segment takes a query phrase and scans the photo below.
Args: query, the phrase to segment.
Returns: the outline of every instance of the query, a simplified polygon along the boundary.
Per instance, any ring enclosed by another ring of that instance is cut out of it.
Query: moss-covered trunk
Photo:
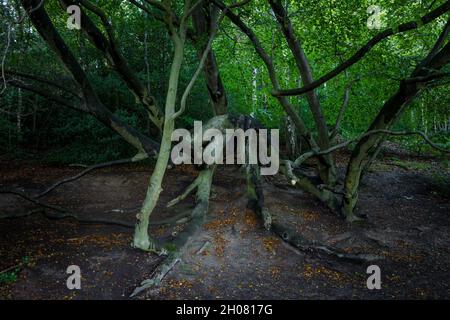
[[[348,221],[353,221],[360,219],[355,215],[354,211],[358,198],[358,191],[362,172],[366,164],[377,149],[377,147],[381,142],[385,135],[381,133],[366,136],[358,142],[353,151],[348,165],[344,185],[344,193],[342,203],[342,211]],[[373,122],[368,131],[384,129],[389,129],[398,117],[401,112],[413,99],[419,90],[415,85],[415,88],[400,86],[400,88],[385,104],[375,120]]]
[[[133,246],[140,249],[153,251],[156,250],[155,244],[150,238],[148,232],[149,218],[156,205],[162,190],[162,183],[169,160],[171,152],[171,136],[174,129],[174,117],[179,78],[183,58],[184,42],[180,37],[173,35],[172,37],[174,45],[174,55],[170,73],[168,90],[166,99],[165,110],[165,118],[160,150],[154,170],[150,179],[145,199],[138,217],[138,221],[136,225],[133,243]]]

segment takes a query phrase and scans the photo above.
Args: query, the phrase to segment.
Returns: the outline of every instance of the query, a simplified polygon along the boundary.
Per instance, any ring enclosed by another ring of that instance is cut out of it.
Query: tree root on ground
[[[324,253],[331,256],[352,262],[359,263],[363,263],[376,261],[384,259],[384,257],[373,254],[363,253],[348,253],[324,244],[316,243],[310,241],[299,235],[297,231],[283,224],[278,222],[275,220],[272,225],[272,231],[277,235],[284,241],[290,245],[301,251],[306,252],[311,252]]]
[[[201,176],[199,175],[185,190],[182,194],[169,202],[166,207],[168,208],[173,206],[177,204],[186,198],[191,192],[196,189],[201,181]]]
[[[0,194],[10,194],[18,196],[41,207],[38,209],[34,209],[24,213],[13,213],[9,214],[5,213],[0,213],[0,219],[18,219],[41,213],[45,217],[52,220],[57,220],[71,218],[80,223],[112,225],[120,226],[126,228],[134,228],[136,223],[128,223],[120,220],[95,218],[86,217],[82,218],[77,214],[65,208],[45,203],[35,199],[20,191],[0,189]],[[188,222],[192,216],[192,212],[183,212],[167,219],[156,221],[151,221],[149,225],[155,226],[181,224]]]
[[[133,292],[129,297],[134,297],[140,293],[152,287],[159,286],[161,282],[168,273],[181,260],[181,256],[188,247],[192,240],[200,232],[205,221],[209,205],[209,198],[211,190],[211,185],[215,167],[211,167],[200,172],[199,177],[194,181],[197,181],[196,186],[197,190],[196,197],[196,205],[191,214],[192,219],[187,225],[171,243],[166,244],[165,248],[168,252],[167,256],[161,264],[154,270],[152,277],[142,282]]]
[[[252,209],[262,220],[266,229],[270,231],[272,224],[273,220],[269,210],[265,207],[264,202],[263,187],[262,189],[261,177],[259,171],[259,167],[256,165],[248,165],[246,168],[247,184],[248,207]]]
[[[257,165],[249,165],[247,171],[247,194],[249,198],[249,205],[262,220],[266,229],[270,230],[278,236],[285,242],[299,250],[305,252],[319,252],[345,260],[358,263],[371,262],[383,259],[383,257],[372,254],[360,253],[347,253],[340,250],[324,244],[312,242],[299,235],[297,231],[280,222],[274,217],[271,216],[264,204],[264,197],[261,177],[259,174],[259,169]]]
[[[103,163],[93,165],[86,167],[86,169],[79,173],[71,177],[62,180],[55,183],[40,193],[35,197],[36,199],[40,198],[49,193],[61,185],[70,182],[74,181],[82,177],[92,171],[98,169],[116,165],[125,164],[136,162],[145,158],[145,157],[138,153],[135,157],[111,161]]]

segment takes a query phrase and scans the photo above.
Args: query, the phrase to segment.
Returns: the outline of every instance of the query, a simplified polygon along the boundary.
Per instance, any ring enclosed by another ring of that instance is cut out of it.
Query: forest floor
[[[367,222],[349,225],[332,214],[310,195],[289,187],[284,178],[276,176],[265,180],[266,204],[271,213],[294,226],[307,239],[336,247],[347,252],[376,254],[383,258],[379,261],[359,264],[316,252],[301,252],[292,248],[264,228],[253,212],[246,208],[245,177],[234,167],[220,167],[216,172],[207,223],[178,263],[165,278],[160,286],[141,293],[134,299],[401,299],[450,298],[450,173],[437,160],[396,156],[376,163],[362,184],[358,212],[367,215]],[[142,280],[150,277],[162,258],[130,248],[133,229],[115,225],[77,223],[74,219],[50,220],[39,213],[21,219],[0,219],[0,271],[16,266],[11,277],[0,277],[0,299],[127,299]],[[83,217],[112,218],[132,223],[145,194],[151,169],[144,166],[129,165],[102,169],[59,187],[41,200],[64,207]],[[21,188],[28,194],[35,194],[54,182],[80,172],[80,168],[4,163],[0,168],[0,187]],[[179,167],[168,171],[161,200],[154,214],[155,221],[166,218],[175,213],[192,208],[194,200],[190,197],[169,210],[164,205],[176,196],[199,174],[192,167]],[[13,195],[0,195],[0,212],[26,212],[37,207]],[[366,286],[366,269],[371,263],[381,267],[382,290],[369,290]],[[82,276],[82,290],[68,290],[66,285],[68,265],[79,265]],[[175,227],[151,227],[151,235],[168,239],[184,227],[180,225]]]

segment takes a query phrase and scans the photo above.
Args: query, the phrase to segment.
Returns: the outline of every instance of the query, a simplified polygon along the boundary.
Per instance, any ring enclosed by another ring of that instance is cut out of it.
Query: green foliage
[[[164,248],[169,252],[176,252],[178,249],[176,245],[172,243],[169,243],[165,244]]]
[[[82,115],[30,93],[8,87],[0,98],[0,150],[21,158],[35,153],[41,160],[65,163],[94,163],[132,155],[134,151],[116,135],[89,116]],[[317,89],[325,118],[331,128],[337,118],[348,83],[357,79],[351,89],[349,103],[339,131],[344,138],[354,138],[367,128],[386,100],[397,90],[399,83],[429,51],[446,21],[444,16],[434,22],[418,30],[396,35],[379,43],[359,62],[342,74]],[[379,31],[367,28],[367,8],[371,5],[378,5],[383,11],[382,22],[385,28],[416,19],[430,10],[428,1],[382,0],[302,1],[288,0],[283,2],[289,12],[295,31],[311,64],[313,75],[316,79],[334,68],[342,61],[348,58]],[[272,87],[266,68],[247,38],[228,19],[224,19],[213,46],[229,103],[229,113],[253,114],[266,127],[283,129],[285,113],[271,93]],[[96,4],[104,10],[114,25],[115,36],[128,63],[143,84],[148,85],[160,108],[164,107],[172,49],[165,26],[126,1],[96,0]],[[87,70],[91,81],[102,102],[122,119],[147,134],[151,130],[146,112],[99,52],[80,32],[65,28],[67,15],[56,1],[47,1],[45,5],[56,27],[83,68]],[[300,86],[300,77],[288,46],[278,26],[266,0],[254,0],[251,5],[233,9],[255,33],[268,53],[273,57],[281,87],[292,88]],[[73,89],[73,81],[61,64],[37,33],[20,26],[13,28],[12,36],[15,40],[6,57],[5,65],[9,68],[41,76]],[[397,128],[404,130],[420,130],[432,135],[432,140],[448,148],[450,141],[448,127],[450,96],[448,87],[433,87],[423,92],[409,109],[403,113]],[[204,79],[200,76],[189,97],[187,110],[177,121],[177,126],[191,128],[195,120],[205,121],[213,115]],[[6,40],[6,29],[10,22],[16,19],[17,9],[12,2],[1,2],[0,7],[0,52],[4,52]],[[188,45],[180,81],[180,96],[198,65],[198,55],[194,47]],[[315,126],[305,97],[290,97],[290,101],[310,129]],[[432,151],[417,135],[394,139],[411,150],[422,152]],[[89,12],[90,18],[100,27],[99,17]],[[181,1],[173,1],[177,11],[181,9]],[[443,4],[442,0],[434,2],[434,7]]]
[[[384,103],[398,88],[399,80],[409,75],[414,67],[428,52],[445,22],[445,17],[421,29],[394,36],[380,43],[362,60],[349,69],[346,77],[344,73],[317,89],[323,111],[329,126],[333,125],[342,104],[345,88],[349,82],[358,79],[352,87],[348,107],[341,126],[341,134],[347,138],[354,138],[367,128]],[[369,5],[378,5],[383,11],[383,27],[394,26],[417,18],[429,11],[429,4],[420,2],[392,0],[384,1],[351,0],[347,1],[291,1],[282,2],[288,8],[295,32],[302,44],[316,78],[335,68],[340,62],[348,58],[379,31],[367,28],[368,15],[366,11]],[[238,112],[256,115],[267,127],[281,127],[284,114],[279,105],[270,94],[271,87],[265,66],[257,56],[249,42],[231,22],[225,20],[223,28],[225,32],[218,37],[214,48],[219,61],[226,61],[221,67],[221,72],[227,86],[231,109]],[[236,10],[244,21],[253,29],[267,52],[273,56],[281,86],[285,88],[299,87],[299,75],[286,41],[278,30],[266,0],[256,0],[252,5]],[[449,119],[449,89],[437,87],[422,95],[412,108],[417,110],[417,105],[423,105],[423,121],[416,116],[404,129],[427,131],[433,127],[438,116],[441,121]],[[297,108],[309,127],[313,128],[313,121],[304,98],[290,98],[292,104]],[[411,111],[407,111],[402,118],[402,122],[410,116]],[[435,6],[443,3],[438,1]],[[409,141],[411,137],[402,141]]]
[[[391,163],[395,165],[403,168],[407,170],[419,171],[423,171],[432,169],[433,167],[431,164],[426,162],[410,161],[401,160],[401,159],[392,158]]]
[[[7,272],[0,274],[0,284],[7,284],[12,283],[17,281],[17,275],[19,271],[19,269],[15,269],[17,270]]]
[[[78,114],[73,117],[64,119],[64,122],[52,130],[55,144],[62,147],[50,151],[47,156],[47,161],[58,163],[75,163],[92,164],[122,158],[133,156],[136,151],[127,144],[123,143],[122,139],[92,117],[88,116],[82,117],[81,122]],[[122,110],[117,110],[116,115],[125,122],[133,126],[137,126],[137,117]]]
[[[13,283],[17,281],[19,272],[20,272],[21,267],[27,266],[30,262],[30,257],[25,255],[22,259],[22,263],[18,266],[14,268],[11,270],[0,273],[0,285]]]

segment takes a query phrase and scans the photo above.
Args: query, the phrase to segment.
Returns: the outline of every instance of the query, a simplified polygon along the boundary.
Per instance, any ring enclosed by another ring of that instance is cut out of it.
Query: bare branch
[[[43,6],[28,15],[30,19],[36,29],[50,48],[57,56],[73,77],[83,94],[84,104],[90,113],[96,117],[101,122],[118,133],[122,138],[140,151],[145,151],[148,155],[153,157],[159,149],[159,144],[148,137],[142,134],[134,128],[123,122],[117,117],[102,103],[85,72],[55,27]],[[23,7],[26,9],[32,8],[36,4],[37,0],[21,0]],[[86,26],[86,21],[82,24]],[[69,0],[60,0],[64,2]]]
[[[25,14],[21,17],[19,19],[16,23],[19,24],[21,24],[24,20],[26,16],[41,8],[44,3],[45,0],[40,0],[40,4],[39,2],[35,7],[30,7],[29,11],[25,10]]]
[[[344,98],[334,126],[330,134],[330,139],[332,139],[336,136],[338,132],[343,118],[349,102],[350,95],[351,89],[355,82],[359,80],[360,79],[356,79],[352,81],[351,81],[346,85],[344,94]]]
[[[384,134],[396,136],[407,135],[420,135],[425,141],[428,144],[435,149],[445,153],[450,153],[450,150],[448,150],[439,146],[433,142],[431,140],[426,134],[420,131],[393,131],[382,129],[372,130],[365,133],[357,138],[349,140],[345,142],[336,145],[325,150],[313,150],[305,153],[298,157],[293,164],[293,167],[298,167],[307,159],[313,156],[322,155],[334,152],[340,149],[344,148],[353,143],[361,140],[366,137],[373,135],[380,134]]]
[[[276,19],[291,52],[297,67],[299,73],[301,77],[301,81],[303,85],[307,85],[313,82],[313,76],[311,66],[300,42],[295,33],[293,26],[286,10],[283,6],[280,0],[268,0],[269,4],[273,11]],[[329,131],[322,110],[321,105],[316,93],[312,90],[305,95],[316,126],[318,134],[318,143],[323,148],[329,147]]]
[[[51,81],[46,78],[40,77],[35,75],[24,73],[20,71],[16,71],[7,69],[5,69],[5,74],[12,76],[15,76],[32,80],[48,85],[52,86],[62,91],[70,94],[80,99],[82,99],[81,98],[80,94],[74,91],[70,90],[67,86],[68,85],[62,85],[58,83]]]
[[[87,112],[88,110],[82,107],[81,103],[79,104],[72,104],[67,102],[67,101],[60,97],[53,95],[47,90],[46,90],[32,86],[21,81],[19,81],[15,79],[10,79],[6,81],[11,85],[15,87],[23,89],[34,93],[47,99],[55,102],[62,106],[64,106],[68,108],[80,111],[84,111]]]
[[[70,182],[74,181],[82,177],[90,172],[94,170],[111,166],[116,165],[124,164],[134,162],[136,161],[135,158],[126,158],[128,159],[123,159],[111,161],[94,165],[90,166],[81,172],[76,175],[62,180],[55,183],[36,196],[35,199],[40,198],[46,195],[61,185]],[[140,159],[138,160],[142,160],[144,159]]]
[[[184,92],[182,96],[180,108],[172,117],[175,119],[181,115],[185,111],[186,107],[187,98],[204,66],[206,60],[211,49],[212,44],[216,35],[218,29],[217,25],[218,27],[224,16],[223,14],[219,19],[214,29],[211,33],[209,40],[200,60],[199,64],[196,70]]]
[[[199,176],[187,187],[183,193],[169,202],[166,206],[168,208],[173,206],[177,204],[186,198],[191,192],[197,188],[201,181],[200,176]]]
[[[113,28],[111,21],[103,11],[88,0],[81,0],[82,5],[88,10],[94,13],[99,17],[107,32],[107,39],[103,34],[85,13],[81,11],[83,22],[81,26],[87,37],[96,48],[103,53],[111,65],[113,66],[120,77],[130,90],[148,110],[150,118],[155,125],[161,130],[163,122],[163,116],[156,104],[156,100],[151,94],[147,86],[142,85],[136,75],[132,70],[121,53],[118,45],[115,40]],[[74,3],[74,0],[60,0],[62,4],[66,7]]]
[[[144,5],[134,0],[128,0],[129,2],[137,7],[146,13],[150,16],[156,19],[157,20],[162,22],[163,20],[161,16],[157,16],[155,13],[150,10]]]
[[[192,15],[192,14],[197,8],[204,0],[197,0],[197,2],[192,5],[189,9],[185,15],[186,19],[187,18]]]
[[[439,37],[435,43],[433,47],[425,59],[422,60],[416,67],[413,73],[413,75],[419,72],[422,68],[428,64],[439,51],[441,47],[444,43],[448,37],[448,35],[450,31],[450,18],[449,18],[444,28]]]
[[[267,53],[256,35],[241,19],[238,15],[234,14],[221,0],[211,0],[216,6],[220,8],[229,19],[247,36],[254,46],[256,52],[260,57],[266,66],[274,90],[278,90],[280,86],[272,59]],[[296,112],[294,108],[290,103],[286,97],[276,97],[285,111],[291,118],[301,134],[305,139],[311,148],[318,145],[310,133],[303,120]]]
[[[164,12],[170,12],[170,8],[168,8],[164,5],[162,1],[152,0],[145,0],[148,4]]]
[[[234,14],[221,0],[211,0],[215,5],[221,9],[224,13],[249,39],[251,41],[256,52],[260,57],[266,66],[273,89],[276,91],[280,89],[280,85],[277,76],[276,70],[272,60],[263,47],[257,36],[255,34],[241,19],[238,15]],[[277,99],[280,104],[289,117],[291,118],[301,136],[304,138],[310,148],[315,148],[319,145],[313,136],[300,115],[296,112],[294,107],[286,97],[278,96]],[[330,172],[333,171],[335,166],[333,160],[329,157],[319,157],[319,167],[327,168],[326,172]],[[325,170],[319,170],[324,173],[322,176],[325,180],[332,178],[332,176],[325,173]],[[328,147],[327,141],[321,145],[325,148]],[[327,131],[325,139],[328,139],[328,133]]]

